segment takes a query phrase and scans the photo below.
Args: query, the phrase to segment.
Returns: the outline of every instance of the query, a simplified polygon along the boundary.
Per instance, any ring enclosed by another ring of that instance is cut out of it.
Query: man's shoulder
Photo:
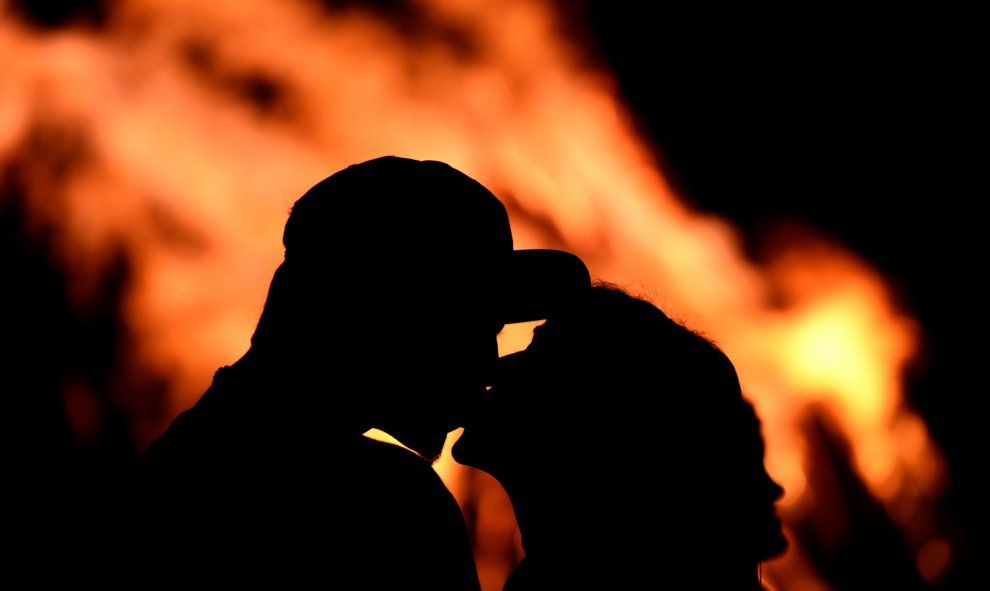
[[[230,395],[226,392],[230,387],[223,387],[218,380],[225,368],[217,371],[211,384],[194,405],[178,413],[171,421],[166,428],[151,444],[143,454],[145,463],[157,461],[163,458],[182,457],[202,452],[206,441],[217,435],[217,425],[212,424],[211,415],[215,414],[213,409],[219,405],[221,400]]]

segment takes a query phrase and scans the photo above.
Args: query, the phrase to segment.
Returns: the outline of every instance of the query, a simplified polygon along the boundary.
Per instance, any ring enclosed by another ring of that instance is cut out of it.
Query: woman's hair
[[[619,494],[638,501],[645,513],[656,512],[651,518],[662,519],[670,530],[693,528],[700,539],[710,534],[702,529],[727,522],[736,506],[724,500],[730,495],[748,494],[738,486],[744,466],[752,466],[750,447],[759,424],[753,420],[752,406],[744,397],[734,364],[714,341],[670,317],[656,305],[613,284],[598,282],[589,290],[566,303],[534,331],[533,347],[545,369],[537,374],[546,381],[537,391],[557,393],[548,401],[564,424],[548,417],[553,432],[566,437],[586,437],[581,454],[563,461],[576,463],[598,461],[623,474],[625,486],[602,485],[604,495]],[[678,508],[676,515],[664,513],[671,505]]]
[[[502,357],[491,405],[478,426],[465,428],[466,447],[482,460],[477,466],[499,479],[523,514],[533,556],[528,576],[555,578],[586,585],[595,578],[637,584],[658,576],[677,589],[688,583],[713,583],[715,588],[739,588],[736,581],[748,578],[757,584],[757,546],[773,513],[767,487],[761,490],[762,444],[752,407],[744,398],[734,364],[714,341],[678,322],[652,303],[613,284],[599,282],[557,306],[534,332],[532,343],[522,352]],[[548,569],[534,576],[532,568]]]
[[[541,351],[541,361],[559,368],[553,377],[587,391],[609,396],[608,402],[596,410],[596,416],[615,412],[634,424],[639,418],[681,425],[686,421],[700,429],[704,427],[696,419],[725,422],[735,420],[743,402],[741,386],[733,363],[715,342],[671,317],[653,303],[614,284],[598,281],[594,286],[571,299],[550,315],[546,322],[535,329],[532,349]]]

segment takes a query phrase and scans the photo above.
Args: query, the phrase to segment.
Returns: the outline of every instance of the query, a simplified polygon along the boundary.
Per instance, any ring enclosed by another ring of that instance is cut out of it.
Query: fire
[[[667,185],[648,146],[637,136],[607,74],[584,66],[560,32],[551,4],[513,0],[486,2],[427,1],[410,3],[407,25],[368,10],[320,11],[318,3],[262,1],[215,2],[131,0],[115,3],[103,27],[69,27],[43,32],[10,15],[0,21],[0,161],[26,180],[31,223],[57,229],[57,252],[70,276],[74,299],[85,303],[94,280],[118,248],[132,263],[124,312],[141,370],[168,377],[168,409],[158,421],[134,420],[134,443],[142,447],[203,392],[216,368],[241,356],[257,319],[268,282],[281,256],[281,232],[290,204],[316,181],[349,164],[387,153],[446,161],[486,184],[508,204],[518,247],[557,247],[583,256],[595,276],[627,285],[717,340],[735,361],[745,388],[763,419],[769,471],[785,487],[787,520],[815,511],[801,417],[818,404],[830,412],[851,444],[852,458],[861,480],[899,523],[908,526],[925,508],[920,498],[936,495],[945,478],[941,459],[921,420],[904,405],[901,376],[916,352],[920,329],[897,307],[883,278],[853,253],[808,232],[789,236],[766,264],[756,265],[743,255],[736,229],[727,221],[691,211]],[[482,477],[469,486],[465,470],[445,459],[437,468],[460,500],[491,507],[500,490]],[[814,589],[816,576],[796,544],[787,555],[765,567],[764,579],[780,586],[798,579]],[[950,559],[951,549],[928,529],[914,528],[919,570],[935,579]],[[495,590],[514,549],[479,544],[479,564],[495,565],[485,584]],[[472,525],[478,535],[506,531],[512,517],[503,510],[480,515]],[[503,352],[525,347],[528,325],[503,336]]]

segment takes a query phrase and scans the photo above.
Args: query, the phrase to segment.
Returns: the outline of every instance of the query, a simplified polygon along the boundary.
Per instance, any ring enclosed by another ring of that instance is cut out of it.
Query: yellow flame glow
[[[648,148],[637,136],[606,72],[583,70],[562,41],[549,3],[519,1],[418,1],[415,6],[429,16],[412,35],[367,11],[317,13],[317,3],[269,1],[128,0],[115,3],[106,30],[65,29],[41,34],[10,17],[0,22],[0,161],[13,160],[31,135],[46,130],[84,146],[88,164],[63,178],[32,177],[34,219],[56,224],[76,289],[85,290],[88,269],[106,259],[111,244],[122,244],[135,259],[135,282],[127,300],[127,315],[141,356],[172,379],[172,413],[191,405],[208,385],[214,370],[244,353],[271,276],[281,257],[281,232],[290,204],[316,181],[349,164],[386,153],[446,161],[484,183],[509,204],[517,248],[559,247],[583,256],[595,276],[626,285],[715,339],[733,359],[763,421],[769,470],[787,489],[786,503],[800,505],[806,490],[802,439],[795,420],[810,403],[823,403],[833,410],[851,441],[856,467],[873,492],[905,520],[917,510],[892,507],[907,481],[916,489],[934,490],[942,477],[941,460],[922,423],[904,404],[901,377],[920,337],[912,319],[896,309],[882,277],[854,254],[809,235],[781,250],[767,266],[757,266],[743,256],[736,230],[727,221],[691,211],[671,192]],[[815,576],[796,551],[770,567],[816,588]],[[948,560],[948,548],[933,542],[918,553],[919,568],[930,575]],[[461,468],[444,458],[437,469],[458,496]],[[527,328],[503,341],[503,352],[525,346]]]

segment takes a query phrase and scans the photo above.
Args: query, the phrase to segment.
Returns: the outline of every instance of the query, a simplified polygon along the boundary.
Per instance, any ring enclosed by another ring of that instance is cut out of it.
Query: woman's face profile
[[[741,534],[745,539],[754,540],[753,551],[757,560],[765,560],[783,553],[788,546],[777,511],[776,504],[784,494],[784,490],[769,474],[765,465],[765,443],[761,429],[761,424],[753,406],[747,402],[743,405],[740,434],[738,463],[739,467],[737,488],[738,492],[736,508],[740,512]]]

